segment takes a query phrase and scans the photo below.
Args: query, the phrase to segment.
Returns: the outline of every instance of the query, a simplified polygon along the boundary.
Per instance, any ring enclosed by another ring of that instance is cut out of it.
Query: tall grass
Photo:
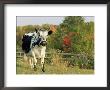
[[[62,55],[59,55],[57,51],[53,49],[51,49],[50,52],[52,52],[51,57],[50,55],[51,59],[51,65],[53,65],[57,71],[62,71],[60,70],[64,71],[67,71],[68,70],[66,61],[63,60]]]
[[[66,67],[66,66],[62,64],[57,65],[53,64],[55,65],[48,64],[45,64],[45,70],[47,71],[43,72],[42,72],[40,63],[37,64],[37,70],[31,69],[29,63],[25,62],[22,60],[17,59],[16,68],[16,74],[33,74],[37,75],[42,74],[94,74],[94,70],[92,69],[81,69],[78,67],[77,66],[73,67]]]

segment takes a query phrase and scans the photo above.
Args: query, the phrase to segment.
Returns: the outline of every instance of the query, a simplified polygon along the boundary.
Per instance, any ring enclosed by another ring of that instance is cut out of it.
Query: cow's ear
[[[36,34],[38,31],[35,27]]]
[[[54,32],[50,30],[49,32],[48,30],[48,35],[50,35]]]

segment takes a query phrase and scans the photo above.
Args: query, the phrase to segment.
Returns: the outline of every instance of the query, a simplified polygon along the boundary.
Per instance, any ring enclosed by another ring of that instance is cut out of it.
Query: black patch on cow
[[[22,50],[26,53],[28,53],[31,49],[35,47],[35,45],[38,45],[39,47],[41,40],[41,38],[40,37],[36,38],[32,36],[24,35],[22,39]],[[34,39],[34,41],[33,42],[30,40]],[[32,47],[30,47],[30,46],[32,42]]]
[[[46,41],[42,41],[40,44],[40,45],[45,46],[47,45],[47,42]]]
[[[37,45],[39,46],[41,41],[41,38],[39,38],[35,40],[32,44],[33,48],[36,44]]]
[[[32,36],[30,36],[24,35],[22,41],[22,50],[26,53],[28,53],[30,51],[31,47],[30,47]]]

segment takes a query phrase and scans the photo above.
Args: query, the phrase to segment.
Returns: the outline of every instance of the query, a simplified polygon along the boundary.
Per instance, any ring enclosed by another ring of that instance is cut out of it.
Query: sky
[[[51,24],[58,25],[63,22],[64,18],[64,16],[55,16],[51,17],[47,16],[17,16],[17,26],[21,26],[30,25],[38,25],[47,24]],[[93,21],[94,21],[94,17],[92,16],[86,16],[84,17],[86,22]]]

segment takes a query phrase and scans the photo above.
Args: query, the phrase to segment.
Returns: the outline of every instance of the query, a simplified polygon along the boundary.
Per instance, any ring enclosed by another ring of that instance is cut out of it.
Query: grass
[[[80,68],[76,66],[72,67],[68,67],[67,68],[66,63],[61,63],[57,62],[56,64],[56,62],[52,64],[45,64],[45,72],[42,72],[41,70],[41,66],[40,61],[38,61],[37,68],[37,70],[35,70],[31,69],[28,62],[26,61],[22,61],[24,60],[17,59],[16,64],[16,74],[94,74],[94,70],[92,69],[78,69]]]

